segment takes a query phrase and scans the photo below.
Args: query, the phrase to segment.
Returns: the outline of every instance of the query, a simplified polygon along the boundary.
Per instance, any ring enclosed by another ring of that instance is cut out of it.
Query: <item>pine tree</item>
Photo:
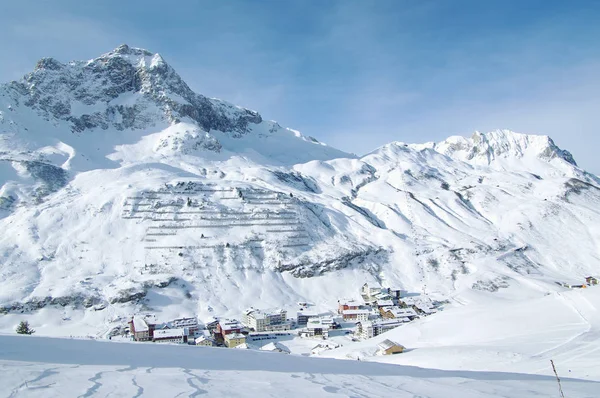
[[[36,332],[35,331],[35,330],[31,328],[30,327],[28,321],[21,321],[19,325],[17,326],[16,331],[19,334],[25,334],[30,335]]]

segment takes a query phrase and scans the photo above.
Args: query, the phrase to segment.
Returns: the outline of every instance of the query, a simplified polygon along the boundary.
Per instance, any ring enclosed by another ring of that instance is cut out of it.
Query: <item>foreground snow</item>
[[[509,373],[487,372],[447,371],[353,361],[307,358],[275,353],[199,347],[189,347],[128,343],[118,343],[65,339],[54,339],[30,336],[0,336],[0,397],[80,397],[100,396],[123,397],[157,396],[222,397],[296,397],[337,395],[355,397],[453,397],[470,398],[493,397],[558,397],[557,381],[551,377]],[[562,384],[567,397],[596,397],[600,383],[573,379],[563,379]]]

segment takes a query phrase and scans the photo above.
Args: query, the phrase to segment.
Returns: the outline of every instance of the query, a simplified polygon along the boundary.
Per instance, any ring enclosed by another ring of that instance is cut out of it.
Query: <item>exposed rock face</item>
[[[529,154],[548,161],[556,157],[561,158],[573,165],[577,165],[571,153],[556,146],[552,139],[547,136],[528,135],[517,133],[507,130],[499,130],[487,133],[475,132],[471,138],[459,137],[451,137],[444,141],[432,146],[435,150],[461,160],[472,161],[479,163],[490,164],[498,158],[509,157],[521,158]]]
[[[263,120],[258,113],[194,93],[173,69],[164,60],[159,54],[153,54],[147,51],[122,45],[114,50],[90,61],[77,61],[63,64],[52,58],[43,58],[38,62],[34,71],[26,75],[22,80],[11,82],[8,86],[14,100],[24,100],[25,105],[42,112],[48,118],[52,117],[71,122],[73,132],[81,133],[87,129],[112,127],[122,130],[132,128],[145,128],[156,123],[156,108],[161,109],[161,119],[173,123],[189,117],[205,131],[217,130],[231,133],[234,137],[243,135],[251,123],[258,124]],[[127,92],[140,94],[134,103],[118,103],[119,96]]]

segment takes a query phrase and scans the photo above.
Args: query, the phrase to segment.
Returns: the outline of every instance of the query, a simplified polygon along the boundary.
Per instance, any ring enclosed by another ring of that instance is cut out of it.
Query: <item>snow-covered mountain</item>
[[[23,79],[0,86],[0,307],[5,314],[0,328],[11,329],[18,313],[57,314],[37,318],[36,330],[50,334],[68,334],[75,323],[98,332],[137,311],[148,310],[173,315],[238,315],[245,306],[292,306],[299,301],[313,302],[317,307],[332,308],[339,297],[355,296],[363,282],[377,282],[466,304],[479,295],[515,300],[540,296],[558,289],[556,281],[575,282],[598,272],[600,257],[600,179],[578,168],[570,153],[557,147],[550,138],[503,131],[474,134],[471,138],[453,137],[440,143],[417,144],[391,143],[358,158],[262,118],[258,113],[194,93],[160,55],[123,45],[93,60],[62,63],[46,57]]]

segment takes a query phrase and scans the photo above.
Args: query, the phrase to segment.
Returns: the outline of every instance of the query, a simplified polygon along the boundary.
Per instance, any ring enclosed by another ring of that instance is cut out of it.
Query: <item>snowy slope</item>
[[[246,397],[294,397],[339,395],[357,397],[455,397],[469,398],[558,396],[558,388],[554,377],[494,372],[444,371],[406,366],[394,366],[354,361],[343,361],[297,357],[278,353],[198,347],[194,348],[148,344],[106,343],[90,341],[30,337],[0,336],[0,395],[8,397],[55,397],[100,396],[130,397],[149,396],[175,397],[181,395],[215,397],[227,396]],[[563,377],[562,385],[567,397],[596,397],[599,383]]]
[[[313,302],[319,311],[332,309],[340,297],[355,296],[364,282],[377,282],[450,300],[449,308],[471,307],[479,301],[519,303],[562,291],[555,281],[581,283],[583,277],[598,273],[600,230],[600,186],[598,178],[578,168],[569,153],[556,147],[549,138],[499,131],[425,145],[392,143],[360,158],[335,149],[264,119],[256,112],[193,93],[161,56],[143,50],[122,46],[94,60],[65,63],[43,58],[30,75],[0,87],[0,285],[0,329],[9,332],[20,319],[28,318],[38,333],[52,335],[99,334],[121,324],[135,312],[154,312],[165,318],[196,314],[238,316],[246,306],[294,308],[297,301]]]
[[[404,325],[374,338],[323,353],[319,356],[343,359],[354,359],[358,357],[363,361],[372,361],[453,370],[465,370],[514,372],[553,375],[550,360],[554,360],[560,375],[591,380],[600,380],[600,318],[598,308],[600,301],[600,287],[549,294],[521,302],[510,300],[499,300],[474,291],[467,295],[472,302],[466,305],[445,310],[438,314]],[[384,357],[377,354],[379,342],[389,338],[410,348],[401,355]]]

